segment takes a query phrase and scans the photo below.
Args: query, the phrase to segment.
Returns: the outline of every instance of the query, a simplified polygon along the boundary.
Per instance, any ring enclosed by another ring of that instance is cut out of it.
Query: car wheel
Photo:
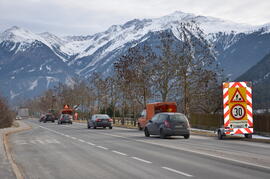
[[[140,126],[140,123],[138,123],[138,130],[142,131],[140,130],[144,129]]]
[[[221,140],[225,137],[224,136],[221,132],[222,131],[218,130],[218,139]]]
[[[72,122],[69,123],[72,124]]]
[[[46,121],[43,122],[46,123]]]
[[[90,129],[91,127],[90,128],[89,124],[87,124],[87,128]]]
[[[93,128],[96,129],[96,126],[94,124]]]
[[[161,139],[165,139],[166,137],[166,135],[162,129],[160,131],[160,137]]]
[[[150,137],[150,134],[147,128],[145,128],[144,131],[146,137]]]
[[[53,119],[52,123],[56,122],[54,121]]]
[[[104,129],[107,127],[103,126],[103,130]]]
[[[110,126],[109,129],[112,129],[112,126]]]
[[[190,138],[190,134],[186,134],[188,135],[184,135],[185,140],[186,139],[189,139]]]

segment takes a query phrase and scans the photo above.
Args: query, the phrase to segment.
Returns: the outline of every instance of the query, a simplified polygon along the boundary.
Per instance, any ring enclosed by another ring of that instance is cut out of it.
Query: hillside
[[[253,87],[253,93],[254,107],[258,109],[267,108],[265,109],[269,108],[270,104],[270,53],[264,57],[261,61],[251,68],[245,73],[238,78],[237,80],[242,81],[252,81]]]

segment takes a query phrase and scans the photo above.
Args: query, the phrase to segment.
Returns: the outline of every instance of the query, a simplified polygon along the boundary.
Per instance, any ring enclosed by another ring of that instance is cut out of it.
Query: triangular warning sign
[[[231,102],[245,102],[244,98],[240,92],[238,88],[237,88],[232,98],[231,97]]]

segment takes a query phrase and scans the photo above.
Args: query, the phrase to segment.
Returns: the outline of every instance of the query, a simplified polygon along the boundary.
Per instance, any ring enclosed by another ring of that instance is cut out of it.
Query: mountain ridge
[[[215,46],[218,53],[217,60],[225,70],[225,74],[232,79],[234,79],[258,62],[262,57],[270,51],[270,36],[269,29],[270,23],[263,26],[253,26],[245,24],[241,24],[212,17],[198,16],[189,13],[185,13],[177,11],[169,15],[158,18],[148,19],[134,19],[120,25],[113,25],[106,30],[92,35],[80,36],[68,36],[60,37],[49,32],[35,33],[16,26],[9,29],[0,34],[0,73],[10,79],[12,78],[12,74],[3,69],[9,64],[11,73],[22,68],[28,69],[28,71],[22,70],[20,72],[23,76],[27,73],[34,73],[30,70],[36,69],[36,78],[45,79],[42,83],[47,84],[49,78],[55,78],[57,82],[47,85],[43,85],[45,89],[62,81],[67,81],[64,75],[59,74],[52,76],[50,69],[58,71],[68,71],[69,77],[74,75],[84,79],[90,77],[93,72],[102,72],[105,76],[110,74],[113,67],[113,63],[131,47],[136,45],[140,45],[148,39],[153,38],[153,32],[161,32],[169,30],[177,39],[179,35],[176,29],[180,23],[185,22],[196,21],[201,28],[205,30],[205,38]],[[242,67],[237,63],[233,66],[234,61],[241,61],[241,59],[246,59],[246,65]],[[30,69],[26,68],[30,61],[38,63]],[[49,66],[39,70],[44,62],[48,62]],[[253,50],[254,45],[258,47],[258,52]],[[1,83],[7,80],[0,77]],[[21,59],[24,59],[24,64],[19,63]],[[38,88],[39,82],[33,89]],[[14,83],[11,87],[17,87]],[[56,64],[57,70],[53,68]],[[38,73],[42,74],[39,77]],[[248,53],[245,57],[246,51]]]

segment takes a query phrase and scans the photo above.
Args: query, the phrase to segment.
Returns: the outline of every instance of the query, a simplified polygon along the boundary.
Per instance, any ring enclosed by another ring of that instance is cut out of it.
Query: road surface
[[[270,144],[249,142],[238,139],[232,139],[218,140],[213,137],[208,137],[193,135],[187,140],[182,137],[173,137],[166,139],[160,139],[157,135],[146,139],[142,131],[138,131],[134,129],[115,128],[111,129],[87,129],[86,124],[73,123],[73,125],[58,125],[55,123],[40,123],[36,120],[27,120],[26,123],[31,124],[34,129],[11,135],[10,140],[13,156],[16,162],[24,173],[25,178],[42,179],[51,179],[96,178],[134,179],[138,178],[143,179],[169,179],[190,178],[209,179],[213,178],[226,179],[251,179],[270,178]]]

